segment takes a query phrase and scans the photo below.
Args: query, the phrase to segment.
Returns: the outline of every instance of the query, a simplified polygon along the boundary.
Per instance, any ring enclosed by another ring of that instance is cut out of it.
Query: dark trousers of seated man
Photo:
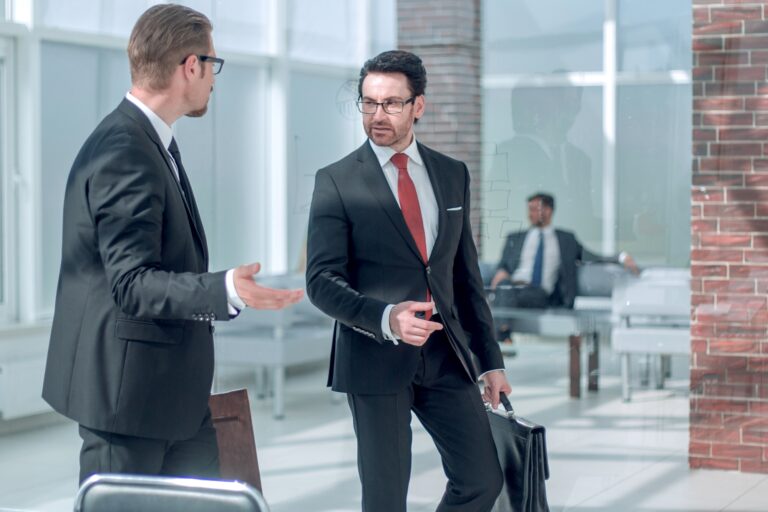
[[[492,306],[496,308],[544,308],[548,307],[550,298],[546,291],[540,287],[525,285],[517,285],[513,284],[509,281],[502,281],[496,288],[493,293]],[[507,342],[511,341],[511,329],[509,323],[501,322],[497,328],[497,341],[502,342]]]
[[[435,331],[422,348],[416,373],[410,385],[398,393],[381,395],[359,394],[347,394],[358,444],[358,466],[362,487],[362,512],[406,512],[406,500],[411,473],[412,445],[411,412],[417,416],[437,447],[448,482],[437,512],[490,512],[502,487],[502,475],[486,412],[477,384],[470,380],[443,331]]]

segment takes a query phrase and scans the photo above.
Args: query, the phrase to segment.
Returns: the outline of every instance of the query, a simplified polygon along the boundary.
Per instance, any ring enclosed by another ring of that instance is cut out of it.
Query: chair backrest
[[[222,512],[269,512],[268,506],[259,492],[247,484],[236,482],[166,477],[102,474],[92,476],[82,484],[76,497],[74,512]]]
[[[625,279],[617,283],[612,297],[613,313],[622,317],[664,317],[687,323],[690,315],[690,292],[691,294],[689,271],[685,269],[670,269],[652,269],[644,270],[638,278]]]
[[[577,270],[577,296],[596,297],[611,297],[616,283],[630,275],[628,271],[621,265],[614,263],[592,262],[588,262],[578,265]]]
[[[252,486],[262,493],[259,467],[253,431],[250,407],[246,389],[240,389],[223,393],[211,395],[209,405],[217,437],[221,478],[229,480],[236,480],[244,482]]]

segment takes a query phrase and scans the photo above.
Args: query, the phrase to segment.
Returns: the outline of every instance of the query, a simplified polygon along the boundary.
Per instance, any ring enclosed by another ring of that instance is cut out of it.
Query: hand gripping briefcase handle
[[[506,411],[506,415],[510,420],[514,420],[525,427],[530,428],[532,432],[544,434],[546,429],[541,425],[532,422],[526,418],[517,416],[511,403],[505,393],[500,392],[500,401]],[[493,410],[490,403],[485,404],[487,411],[498,415],[502,415],[501,412]],[[549,471],[547,466],[547,479],[549,476]]]
[[[488,415],[492,433],[504,478],[504,485],[492,512],[549,512],[546,494],[545,480],[549,478],[549,470],[544,427],[516,415],[507,397],[503,393],[499,396],[506,413],[495,411],[488,405]]]

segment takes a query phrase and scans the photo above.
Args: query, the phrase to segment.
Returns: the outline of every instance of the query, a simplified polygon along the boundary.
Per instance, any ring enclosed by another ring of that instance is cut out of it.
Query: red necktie
[[[391,161],[398,168],[398,196],[401,210],[404,217],[405,221],[414,240],[424,263],[428,263],[426,240],[422,217],[418,198],[414,184],[407,171],[408,155],[401,153],[397,153],[391,157]],[[425,312],[425,319],[430,319],[432,311]],[[428,289],[426,302],[431,301],[431,295]]]

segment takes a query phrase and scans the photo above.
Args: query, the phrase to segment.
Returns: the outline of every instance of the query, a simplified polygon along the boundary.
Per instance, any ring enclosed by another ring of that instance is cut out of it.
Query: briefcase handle
[[[500,392],[499,397],[502,404],[507,412],[507,413],[509,417],[513,417],[515,416],[515,412],[512,405],[508,398],[504,392]]]
[[[500,401],[504,408],[506,413],[506,417],[510,419],[515,419],[516,415],[514,409],[505,393],[500,392]],[[501,416],[505,416],[505,415],[498,411],[493,409],[490,403],[485,402],[485,406],[487,411],[492,412]]]

